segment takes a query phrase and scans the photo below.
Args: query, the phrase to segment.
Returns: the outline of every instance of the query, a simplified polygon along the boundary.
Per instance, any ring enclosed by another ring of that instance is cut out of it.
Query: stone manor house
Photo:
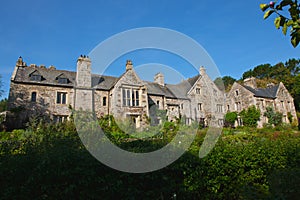
[[[158,124],[162,120],[156,114],[158,109],[164,111],[169,121],[173,121],[180,118],[185,121],[186,124],[190,124],[194,121],[207,125],[214,126],[223,126],[223,120],[225,112],[225,94],[221,91],[218,88],[206,73],[205,68],[199,67],[200,74],[176,84],[165,84],[163,73],[157,73],[154,78],[153,82],[141,80],[134,70],[132,62],[128,60],[125,66],[123,74],[119,77],[91,74],[91,60],[86,56],[80,56],[77,61],[77,72],[58,70],[52,66],[49,67],[32,65],[27,66],[21,57],[18,60],[11,78],[11,82],[8,103],[8,109],[15,112],[19,112],[19,117],[15,118],[14,125],[17,126],[31,117],[41,114],[49,116],[50,120],[59,121],[66,120],[72,112],[70,108],[81,109],[94,112],[98,118],[107,115],[112,115],[117,119],[128,119],[133,122],[137,128],[149,125],[149,121],[153,124]]]
[[[264,115],[267,107],[273,107],[274,111],[282,113],[283,115],[282,121],[285,123],[291,123],[293,122],[297,123],[297,116],[294,104],[293,98],[282,82],[276,85],[272,83],[268,84],[266,88],[258,88],[256,82],[255,78],[246,78],[242,84],[235,82],[227,94],[226,103],[226,111],[233,112],[233,111],[238,113],[252,105],[256,106],[260,111],[261,114],[260,119],[258,122],[258,127],[263,127],[264,123],[268,123],[268,118]],[[238,118],[236,125],[242,125],[242,119]],[[289,119],[288,115],[292,115],[292,120]]]
[[[115,119],[120,120],[129,119],[138,129],[152,124],[159,124],[162,119],[158,114],[161,110],[170,122],[179,119],[188,125],[195,121],[205,126],[223,126],[223,120],[226,112],[239,112],[253,105],[260,109],[261,115],[258,127],[262,127],[269,120],[263,115],[267,107],[273,107],[275,111],[283,113],[283,122],[291,123],[289,115],[297,122],[297,117],[293,99],[283,84],[269,84],[267,88],[257,88],[255,78],[247,78],[243,84],[235,83],[227,94],[219,90],[207,74],[204,67],[200,67],[198,75],[176,84],[166,84],[162,73],[156,73],[153,82],[141,80],[134,70],[132,62],[128,60],[125,66],[123,74],[119,77],[91,74],[91,60],[86,56],[80,56],[77,61],[77,72],[58,70],[54,67],[37,66],[32,64],[27,66],[21,57],[18,60],[12,75],[8,103],[8,108],[13,114],[8,118],[12,127],[22,127],[30,117],[43,115],[54,121],[63,121],[69,118],[72,112],[72,107],[76,110],[81,109],[93,112],[99,118],[106,115],[113,115]],[[242,121],[239,117],[235,125],[242,125]]]

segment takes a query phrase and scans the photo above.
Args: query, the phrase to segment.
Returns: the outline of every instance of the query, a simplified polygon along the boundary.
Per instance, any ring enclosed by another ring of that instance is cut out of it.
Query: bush
[[[238,118],[238,116],[236,112],[228,112],[227,114],[226,112],[225,119],[225,126],[228,127],[234,127],[235,122]]]
[[[257,123],[260,119],[260,110],[258,109],[253,105],[253,106],[248,107],[248,109],[242,111],[240,114],[241,117],[243,122],[243,125],[249,127],[257,127]]]
[[[11,133],[1,133],[0,150],[0,199],[98,199],[147,199],[184,199],[258,199],[295,198],[299,197],[300,141],[300,134],[286,131],[273,131],[257,133],[256,129],[246,127],[235,129],[220,137],[215,147],[206,157],[199,159],[199,150],[205,136],[205,130],[199,130],[194,142],[186,153],[174,163],[163,169],[154,172],[142,174],[131,174],[116,171],[100,163],[85,150],[76,132],[73,122],[67,122],[60,124],[39,124],[36,129],[16,130]],[[121,141],[119,147],[135,152],[149,152],[164,146],[166,142],[158,140],[145,140]],[[165,123],[163,130],[166,134],[173,133],[179,127],[174,123]],[[106,129],[115,129],[110,126]],[[223,129],[227,131],[231,129]]]
[[[268,123],[272,125],[277,126],[281,124],[282,122],[282,117],[283,117],[282,113],[276,112],[274,111],[273,107],[267,107],[266,109],[266,113],[265,111],[264,116],[266,116],[267,117],[269,122]],[[291,120],[290,122],[292,122]]]

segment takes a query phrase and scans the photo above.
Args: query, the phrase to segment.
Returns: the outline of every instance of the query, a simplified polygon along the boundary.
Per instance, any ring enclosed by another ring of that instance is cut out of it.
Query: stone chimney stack
[[[164,75],[163,74],[159,72],[160,73],[157,73],[154,77],[154,82],[162,86],[164,86]]]
[[[131,60],[127,60],[126,65],[126,71],[131,70],[133,69],[133,65]]]
[[[93,94],[92,86],[91,79],[92,81],[91,74],[91,61],[89,57],[84,55],[82,55],[78,58],[77,62],[77,66],[76,83],[75,92],[74,97],[75,95],[74,107],[76,110],[81,109],[84,111],[92,112],[94,111]]]
[[[80,87],[87,88],[91,88],[91,61],[89,57],[84,55],[84,56],[82,55],[78,58],[77,63],[77,72],[76,81],[77,85],[75,86]]]
[[[202,65],[199,70],[200,71],[200,75],[202,75],[202,76],[206,74],[206,70]]]
[[[25,61],[24,63],[22,57],[20,56],[17,61],[16,64],[17,67],[25,67],[26,65]]]
[[[251,78],[246,78],[244,81],[244,85],[247,86],[248,86],[255,89],[257,88],[257,86],[255,77],[249,77]]]

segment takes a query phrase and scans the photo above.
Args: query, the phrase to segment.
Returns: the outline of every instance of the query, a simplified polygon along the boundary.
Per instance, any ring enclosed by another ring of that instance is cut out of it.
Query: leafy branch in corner
[[[264,19],[266,19],[272,15],[274,12],[277,16],[274,21],[275,27],[278,29],[282,28],[282,31],[285,36],[287,34],[287,30],[290,29],[291,44],[296,48],[300,41],[300,2],[299,4],[297,0],[283,0],[279,2],[275,1],[275,2],[272,1],[268,4],[260,4],[260,6],[261,10],[266,13],[264,13]],[[284,15],[283,13],[289,13],[289,16]]]

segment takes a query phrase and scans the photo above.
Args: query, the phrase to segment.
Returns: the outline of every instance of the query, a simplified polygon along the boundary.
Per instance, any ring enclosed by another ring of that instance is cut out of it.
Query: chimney
[[[246,78],[244,81],[244,85],[247,86],[248,86],[255,89],[257,88],[257,86],[255,77],[249,77],[251,78]]]
[[[24,63],[22,57],[20,56],[17,61],[16,64],[17,67],[25,67],[26,65],[25,61]]]
[[[206,74],[206,70],[202,65],[199,70],[200,71],[200,75],[202,75],[202,76]]]
[[[163,74],[159,72],[160,73],[157,73],[154,77],[154,82],[162,86],[164,86],[164,75]]]
[[[131,60],[127,60],[126,65],[126,71],[131,70],[133,69],[133,65]]]
[[[77,63],[77,75],[76,77],[77,87],[80,87],[91,88],[91,61],[89,57],[84,55],[83,57],[82,55],[78,58]]]

